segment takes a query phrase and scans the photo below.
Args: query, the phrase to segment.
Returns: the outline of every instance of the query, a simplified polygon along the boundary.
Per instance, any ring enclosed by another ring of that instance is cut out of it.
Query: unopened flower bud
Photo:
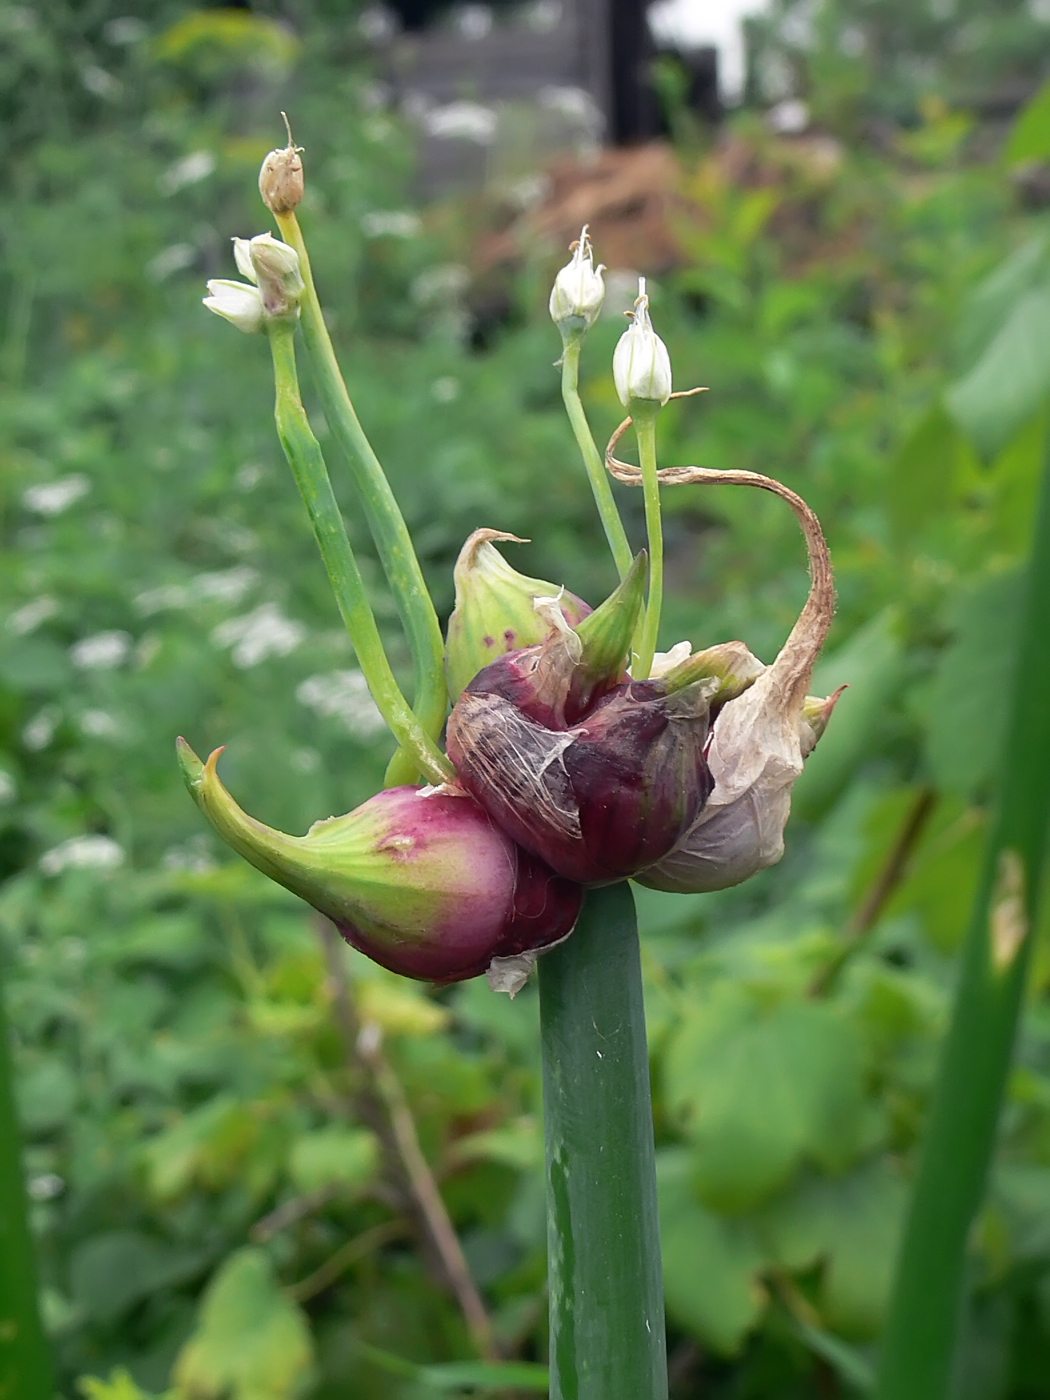
[[[614,351],[613,368],[615,386],[621,402],[627,409],[636,401],[665,404],[672,393],[672,372],[667,348],[652,327],[644,278],[640,278],[638,295],[628,328],[622,335]]]
[[[262,301],[265,315],[270,318],[297,317],[300,300],[305,289],[298,254],[291,246],[266,233],[252,238],[248,244],[248,253]]]
[[[583,226],[579,240],[572,245],[573,256],[568,264],[558,272],[550,297],[549,306],[551,316],[565,337],[587,330],[598,316],[604,300],[605,290],[602,275],[604,264],[594,268],[593,252],[587,225]]]
[[[295,145],[285,116],[286,128],[288,132],[288,145],[284,148],[273,150],[266,157],[261,168],[259,178],[259,189],[264,203],[275,214],[287,213],[295,210],[303,198],[304,190],[304,177],[301,156],[303,149]]]
[[[204,306],[248,332],[262,330],[268,320],[297,319],[304,287],[298,255],[295,249],[267,233],[248,239],[233,239],[234,258],[238,269],[252,284],[215,279],[207,283],[209,296],[204,299]]]
[[[455,607],[449,620],[445,662],[450,695],[453,703],[473,677],[500,655],[541,642],[551,626],[535,605],[537,599],[552,599],[568,627],[574,626],[591,612],[590,606],[574,595],[545,581],[525,576],[511,567],[491,542],[498,540],[523,542],[513,535],[489,529],[478,529],[467,540],[454,567]]]
[[[383,791],[349,814],[318,821],[304,837],[293,837],[267,827],[244,813],[217,777],[218,749],[203,765],[183,739],[178,742],[179,759],[190,794],[224,840],[253,865],[331,918],[349,943],[388,969],[412,978],[446,983],[485,973],[492,961],[539,951],[564,938],[574,926],[582,901],[582,890],[515,845],[473,798],[456,789],[394,788]]]
[[[245,333],[261,332],[264,322],[264,312],[261,298],[257,287],[235,281],[222,279],[212,279],[207,282],[208,296],[203,299],[203,304],[211,311],[227,320]]]

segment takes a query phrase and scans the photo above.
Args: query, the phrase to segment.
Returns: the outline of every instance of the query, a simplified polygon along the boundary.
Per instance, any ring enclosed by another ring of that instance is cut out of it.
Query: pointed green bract
[[[570,628],[581,622],[590,611],[589,604],[557,585],[518,573],[493,545],[495,540],[527,543],[512,534],[482,528],[471,535],[461,551],[454,570],[455,607],[449,621],[445,660],[450,697],[454,702],[474,677],[501,654],[542,642],[551,627],[544,610],[537,610],[536,600],[546,600],[559,611]]]

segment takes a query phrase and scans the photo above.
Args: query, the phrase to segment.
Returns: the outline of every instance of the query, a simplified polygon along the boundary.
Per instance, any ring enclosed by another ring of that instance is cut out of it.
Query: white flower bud
[[[250,240],[247,251],[254,274],[253,280],[257,282],[266,315],[272,317],[297,316],[300,299],[305,288],[301,274],[298,253],[291,246],[266,233]],[[235,240],[235,258],[238,252]]]
[[[672,372],[667,348],[652,327],[644,278],[640,278],[638,296],[629,326],[620,339],[614,352],[613,371],[616,389],[622,404],[629,408],[632,400],[636,400],[666,404],[672,392]]]
[[[239,272],[254,285],[224,280],[208,281],[209,296],[203,303],[215,313],[224,317],[246,333],[262,330],[265,320],[296,317],[304,287],[297,251],[268,233],[249,239],[233,238],[234,257]]]
[[[260,293],[256,287],[230,280],[212,279],[207,282],[208,296],[203,299],[203,304],[214,313],[225,318],[243,332],[248,333],[258,332],[263,329],[264,311]]]
[[[593,264],[593,249],[586,224],[577,242],[572,245],[573,258],[557,275],[549,302],[550,316],[564,333],[587,330],[597,317],[604,299],[605,291],[602,275],[605,266],[600,264],[596,270]]]

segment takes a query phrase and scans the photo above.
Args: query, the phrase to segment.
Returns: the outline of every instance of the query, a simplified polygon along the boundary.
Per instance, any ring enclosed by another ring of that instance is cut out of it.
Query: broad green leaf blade
[[[927,759],[935,784],[945,791],[971,800],[983,794],[996,773],[1005,729],[1005,708],[1018,634],[1018,613],[1023,579],[1016,568],[988,574],[962,590],[955,601],[950,620],[955,629],[955,640],[941,655],[929,699],[926,744]]]
[[[182,1400],[291,1400],[304,1391],[312,1377],[313,1352],[309,1331],[301,1311],[283,1294],[268,1256],[262,1249],[244,1248],[229,1257],[204,1293],[197,1330],[184,1345],[174,1368],[175,1395]]]
[[[1050,287],[1041,286],[1024,294],[972,369],[949,389],[946,400],[949,411],[982,452],[990,453],[999,449],[1032,413],[1037,411],[1050,387]]]
[[[738,991],[725,991],[719,1000],[687,1020],[670,1045],[664,1078],[669,1104],[693,1144],[693,1185],[701,1201],[719,1212],[736,1213],[755,1208],[786,1184],[805,1160],[841,1169],[859,1148],[862,1130],[863,1061],[860,1040],[854,1027],[826,1004],[812,1001],[765,1007]]]
[[[658,1174],[665,1288],[669,1316],[719,1353],[729,1355],[736,1353],[765,1305],[765,1294],[759,1273],[768,1261],[747,1221],[727,1220],[700,1204],[691,1188],[693,1162],[688,1149],[674,1148],[663,1151],[658,1158]]]
[[[1042,161],[1050,158],[1050,82],[1046,82],[1024,106],[1015,121],[1006,144],[1004,155],[1007,162],[1012,165],[1031,161]]]

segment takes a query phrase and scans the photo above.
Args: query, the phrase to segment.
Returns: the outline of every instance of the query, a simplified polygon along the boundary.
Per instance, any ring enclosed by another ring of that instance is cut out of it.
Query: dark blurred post
[[[36,1268],[28,1222],[20,1138],[15,1113],[10,1036],[4,1008],[3,989],[0,983],[0,1400],[50,1400],[53,1392],[49,1354],[39,1314]]]
[[[599,0],[606,12],[609,37],[609,64],[611,89],[608,102],[609,124],[608,138],[613,145],[625,145],[651,139],[660,133],[661,126],[659,106],[651,79],[651,68],[655,55],[655,48],[648,25],[646,0]]]

